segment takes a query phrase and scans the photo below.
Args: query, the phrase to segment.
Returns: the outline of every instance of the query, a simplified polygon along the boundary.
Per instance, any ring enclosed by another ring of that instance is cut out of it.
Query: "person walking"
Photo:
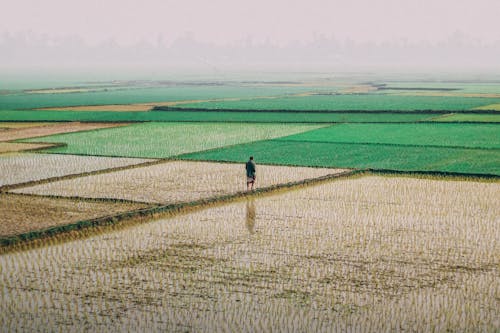
[[[247,191],[251,189],[253,191],[254,187],[256,176],[256,165],[254,161],[253,160],[253,156],[250,156],[249,160],[246,164],[247,187]]]

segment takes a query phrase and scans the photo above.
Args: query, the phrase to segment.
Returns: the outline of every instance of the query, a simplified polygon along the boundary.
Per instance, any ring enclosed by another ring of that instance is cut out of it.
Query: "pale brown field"
[[[238,164],[199,162],[173,161],[164,163],[143,167],[58,181],[14,190],[15,193],[24,193],[42,195],[52,195],[73,197],[77,196],[91,198],[112,198],[154,203],[170,203],[189,202],[238,192],[246,190],[246,177],[244,164]],[[261,188],[281,184],[311,179],[347,171],[342,169],[310,168],[258,165],[256,187]]]
[[[400,331],[423,332],[497,332],[500,327],[500,248],[499,207],[500,184],[494,183],[370,176],[339,180],[275,195],[268,195],[160,220],[83,240],[0,256],[0,320],[5,330],[69,331],[84,328],[93,331],[134,331],[261,332],[265,331],[308,332],[375,332]]]
[[[10,154],[0,155],[0,186],[9,185],[41,180],[54,177],[58,177],[95,171],[138,164],[153,161],[149,159],[127,158],[116,158],[89,156],[66,155],[50,154],[32,154],[25,153],[21,154]]]
[[[146,206],[144,205],[129,203],[97,202],[87,202],[79,200],[47,198],[0,193],[0,209],[1,213],[0,222],[0,236],[10,236],[60,225],[64,225],[94,218],[111,215],[122,212],[143,208]]]
[[[74,93],[89,92],[94,90],[95,89],[83,88],[66,88],[52,89],[48,88],[50,89],[43,89],[25,90],[24,93],[29,94],[55,94]]]
[[[144,112],[151,111],[154,107],[159,106],[174,106],[182,104],[198,103],[202,102],[219,101],[228,101],[239,100],[239,98],[230,98],[226,99],[220,99],[198,100],[175,101],[147,103],[125,104],[99,105],[76,106],[58,107],[38,108],[37,110],[69,111],[107,111],[124,112],[131,111]]]
[[[53,145],[54,144],[32,143],[18,143],[4,142],[0,142],[0,154],[5,153],[20,152],[18,151],[32,150],[46,148],[52,147]]]
[[[377,90],[377,87],[370,85],[357,85],[353,86],[349,86],[340,90],[340,93],[345,94],[359,94],[372,92]]]
[[[474,110],[491,110],[500,111],[500,104],[489,104],[491,105],[487,105],[479,107],[474,108]]]
[[[125,112],[130,111],[145,112],[153,110],[154,107],[159,106],[169,106],[173,107],[178,105],[210,102],[231,101],[235,101],[251,99],[275,99],[285,97],[283,96],[257,96],[259,97],[245,98],[228,98],[197,100],[170,101],[166,102],[141,103],[127,104],[99,105],[73,106],[57,107],[36,108],[38,110],[67,111],[108,111]],[[303,96],[309,96],[313,94],[312,92],[307,92],[303,93],[300,93],[289,95],[298,97]]]
[[[6,131],[0,131],[0,141],[7,141],[28,138],[38,137],[56,134],[82,131],[121,126],[125,126],[127,124],[109,123],[88,123],[72,122],[70,123],[60,123],[48,126],[33,127],[25,128],[14,129]]]
[[[32,127],[47,126],[56,125],[60,125],[61,123],[40,122],[0,122],[0,129],[9,129],[7,130],[14,129],[25,128]]]

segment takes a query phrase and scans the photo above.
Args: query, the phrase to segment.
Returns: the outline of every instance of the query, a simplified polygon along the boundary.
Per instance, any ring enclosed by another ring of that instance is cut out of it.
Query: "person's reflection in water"
[[[249,232],[252,234],[255,232],[255,218],[256,214],[255,207],[255,199],[253,198],[247,198],[246,205],[246,226]]]

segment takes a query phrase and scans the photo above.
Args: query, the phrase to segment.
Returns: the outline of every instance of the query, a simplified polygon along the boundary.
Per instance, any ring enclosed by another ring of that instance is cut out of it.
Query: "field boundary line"
[[[92,202],[115,203],[121,203],[136,204],[140,204],[150,206],[157,206],[161,205],[151,202],[136,201],[127,199],[115,198],[99,198],[75,196],[68,196],[47,194],[23,193],[11,192],[7,191],[2,193],[10,195],[29,197],[41,198],[60,199],[64,199],[81,201],[86,202]]]
[[[14,150],[4,151],[0,152],[0,157],[2,154],[23,153],[27,153],[25,152],[31,153],[35,153],[39,151],[44,149],[57,148],[63,146],[67,146],[64,144],[44,143],[40,142],[41,143],[33,142],[28,142],[30,143],[24,142],[0,142],[3,143],[17,144],[26,145],[37,145],[35,144],[42,145],[42,144],[47,146],[43,147],[29,148],[24,149]]]
[[[491,180],[500,181],[500,175],[492,174],[465,173],[456,172],[440,171],[421,171],[417,170],[413,171],[396,170],[388,169],[378,169],[368,168],[365,172],[376,175],[383,175],[406,176],[415,178],[422,177],[428,178],[439,177],[460,179],[466,181],[482,181],[491,182]]]
[[[44,240],[49,240],[56,236],[61,236],[64,241],[64,233],[76,231],[88,230],[90,235],[96,234],[92,229],[98,230],[107,227],[125,226],[135,222],[140,223],[148,222],[166,215],[175,215],[183,213],[187,213],[205,208],[217,204],[224,204],[235,201],[242,198],[268,194],[270,195],[278,193],[280,191],[323,183],[333,180],[347,178],[363,174],[364,170],[351,169],[340,173],[334,173],[319,177],[300,180],[300,181],[278,184],[256,189],[253,191],[240,191],[233,193],[192,201],[154,206],[120,213],[88,220],[84,220],[69,224],[52,227],[11,236],[0,237],[0,254],[11,251],[31,248],[30,245],[44,245]]]
[[[124,170],[149,166],[164,163],[172,161],[168,159],[154,159],[153,161],[149,161],[136,164],[122,166],[80,173],[71,174],[60,176],[51,177],[43,179],[37,180],[14,184],[11,184],[0,186],[0,193],[22,188],[27,187],[49,183],[58,181],[71,179],[94,175],[107,173]],[[87,156],[93,156],[95,155],[86,155],[64,154],[64,155]],[[115,157],[118,158],[126,158],[133,159],[133,157]],[[94,156],[96,157],[100,157],[102,156]]]
[[[426,109],[404,110],[364,110],[360,109],[352,110],[330,110],[326,109],[316,110],[284,109],[241,109],[227,108],[229,109],[221,108],[212,108],[180,107],[163,107],[159,106],[152,109],[151,112],[185,111],[183,112],[234,112],[238,113],[251,112],[287,113],[366,113],[375,114],[379,113],[390,114],[446,114],[450,113],[471,114],[497,114],[500,112],[496,110],[440,110]]]
[[[427,145],[405,144],[387,143],[365,142],[344,142],[322,141],[299,140],[276,138],[278,139],[270,139],[273,141],[297,142],[302,143],[311,143],[332,144],[336,144],[334,145],[343,144],[361,145],[388,146],[408,147],[423,148],[437,148],[456,149],[479,150],[500,150],[500,148],[482,147],[451,146]]]
[[[30,136],[14,139],[0,140],[0,142],[21,143],[31,143],[29,142],[23,142],[20,140],[26,140],[38,138],[48,137],[58,135],[70,134],[75,133],[81,133],[109,129],[121,127],[125,127],[133,123],[128,122],[118,123],[110,122],[106,122],[84,121],[86,122],[78,121],[66,121],[62,123],[75,124],[113,124],[116,126],[106,126],[102,128],[82,129],[82,130],[63,132],[51,134],[38,135]],[[53,143],[51,142],[35,142],[38,143]],[[35,128],[46,127],[50,127],[48,126],[41,126]],[[26,121],[29,122],[31,121]]]

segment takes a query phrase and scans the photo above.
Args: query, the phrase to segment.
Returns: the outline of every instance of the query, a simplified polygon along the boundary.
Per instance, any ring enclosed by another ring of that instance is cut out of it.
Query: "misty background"
[[[245,2],[237,0],[192,1],[128,0],[87,1],[45,0],[3,0],[0,15],[0,70],[15,70],[21,68],[137,67],[191,69],[217,72],[232,69],[279,69],[292,70],[315,69],[334,69],[355,70],[361,68],[419,69],[484,70],[500,72],[500,1],[492,0],[427,0],[417,1],[395,0],[334,0],[288,1],[278,0]]]

